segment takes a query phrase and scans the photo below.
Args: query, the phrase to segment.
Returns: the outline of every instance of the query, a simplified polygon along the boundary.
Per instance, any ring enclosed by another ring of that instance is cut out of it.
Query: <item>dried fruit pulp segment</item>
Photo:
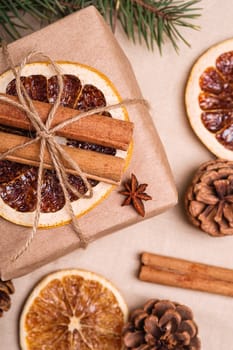
[[[63,105],[70,106],[75,106],[82,109],[92,108],[97,105],[103,105],[111,103],[117,103],[120,99],[119,95],[108,79],[91,68],[82,65],[69,63],[59,63],[65,76],[65,91],[62,98]],[[0,206],[4,208],[2,215],[7,218],[13,221],[27,226],[32,224],[32,218],[35,207],[36,189],[36,171],[31,168],[24,167],[20,178],[20,175],[8,185],[8,183],[1,184],[2,192],[1,198],[13,207],[4,204]],[[69,218],[64,207],[64,198],[57,180],[53,173],[45,171],[44,183],[42,191],[42,210],[40,227],[47,227],[67,222]],[[28,64],[23,71],[24,82],[32,97],[42,100],[49,100],[53,102],[57,92],[57,86],[50,67],[45,63]],[[88,210],[95,205],[111,191],[112,186],[101,183],[99,183],[94,190],[94,197],[89,200],[77,200],[72,196],[74,210],[77,215],[83,215]],[[13,77],[9,71],[0,77],[0,88],[2,92],[6,91],[15,95],[15,90],[14,83],[9,84]],[[100,146],[87,144],[70,140],[62,140],[73,146],[87,148],[106,153],[114,154],[115,150],[106,148]],[[128,119],[124,109],[120,108],[112,112],[112,116],[121,119]],[[78,177],[72,176],[69,180],[83,192],[85,192],[85,188]],[[116,152],[121,157],[126,158],[130,153],[119,151]],[[27,191],[20,192],[20,187],[23,184]],[[16,186],[18,191],[16,196],[12,196],[12,192],[16,191]],[[37,75],[35,79],[30,77],[33,74]],[[53,215],[46,213],[42,213],[51,211]],[[18,202],[14,201],[17,195]],[[24,201],[26,195],[28,200]],[[29,205],[24,205],[26,201]],[[93,186],[97,183],[92,182]],[[81,79],[74,78],[78,76]],[[46,94],[44,91],[46,86]]]
[[[55,349],[66,350],[73,349],[88,350],[92,349],[101,350],[121,350],[121,333],[123,325],[127,319],[127,307],[121,295],[113,285],[102,277],[93,273],[87,271],[75,270],[65,270],[57,272],[48,276],[37,285],[27,300],[22,313],[20,321],[20,343],[22,350],[34,350],[43,348],[46,350]]]
[[[185,99],[188,116],[192,127],[197,135],[210,150],[219,157],[231,160],[233,156],[232,152],[233,148],[233,62],[233,40],[229,39],[211,48],[200,57],[194,65],[188,80]]]
[[[199,96],[199,102],[201,109],[206,111],[202,113],[202,120],[205,127],[210,131],[217,134],[216,135],[217,140],[227,148],[233,150],[233,84],[233,51],[221,54],[216,60],[216,67],[209,67],[203,72],[200,78],[200,87],[203,91]]]

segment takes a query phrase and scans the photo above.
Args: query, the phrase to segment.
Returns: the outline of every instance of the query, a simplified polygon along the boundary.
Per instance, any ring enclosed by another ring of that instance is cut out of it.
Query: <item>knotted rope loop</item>
[[[75,194],[78,198],[89,198],[93,196],[93,190],[85,175],[80,168],[67,153],[63,150],[54,137],[54,132],[50,129],[53,119],[60,104],[63,88],[63,79],[58,65],[49,57],[40,52],[32,51],[23,59],[19,67],[16,68],[6,45],[3,45],[3,53],[16,79],[16,89],[19,101],[20,102],[15,102],[4,96],[0,96],[0,100],[4,101],[19,108],[25,112],[32,125],[36,131],[36,138],[25,143],[17,146],[0,155],[0,159],[3,159],[10,154],[35,142],[40,141],[40,162],[38,171],[37,194],[37,201],[32,231],[24,246],[12,260],[16,260],[27,250],[31,243],[38,228],[40,216],[41,198],[41,190],[43,178],[44,159],[45,149],[47,149],[50,155],[55,170],[64,194],[66,206],[72,221],[72,224],[75,232],[79,238],[81,247],[87,247],[87,242],[79,226],[72,207],[68,190]],[[22,72],[26,64],[36,57],[39,57],[49,62],[54,70],[58,80],[58,95],[55,102],[51,108],[49,114],[45,123],[43,123],[36,109],[21,80]],[[87,193],[83,195],[69,183],[66,171],[64,165],[64,159],[69,165],[81,178],[87,189]]]
[[[47,130],[46,131],[42,130],[44,131],[37,132],[37,136],[42,139],[46,139],[47,140],[53,138],[54,136],[52,133]]]
[[[26,251],[32,242],[39,226],[41,202],[41,191],[43,179],[44,160],[45,150],[47,149],[52,160],[53,166],[59,181],[65,198],[65,206],[70,216],[73,229],[79,239],[81,247],[85,248],[88,244],[88,240],[85,236],[80,228],[71,203],[69,191],[79,198],[91,198],[93,195],[93,190],[86,176],[82,171],[79,166],[60,145],[55,137],[55,132],[82,118],[105,111],[107,111],[134,104],[141,104],[148,107],[147,102],[143,99],[127,99],[119,103],[99,108],[94,108],[88,111],[82,112],[66,121],[62,122],[54,127],[51,127],[53,119],[60,104],[63,90],[63,78],[58,65],[48,56],[41,52],[33,51],[28,54],[22,61],[18,68],[15,66],[6,44],[2,44],[3,54],[16,79],[16,89],[19,102],[14,101],[6,96],[0,95],[0,100],[24,111],[31,124],[34,128],[36,132],[36,138],[33,139],[10,149],[6,152],[0,154],[0,160],[5,158],[9,155],[17,150],[24,148],[36,142],[40,142],[38,177],[37,186],[37,200],[32,230],[25,244],[22,248],[10,261],[15,261]],[[58,84],[58,95],[55,102],[51,107],[49,114],[44,124],[36,109],[21,80],[22,72],[26,64],[36,57],[48,61],[57,76]],[[87,190],[85,194],[81,193],[70,184],[66,170],[64,165],[65,163],[79,175]]]

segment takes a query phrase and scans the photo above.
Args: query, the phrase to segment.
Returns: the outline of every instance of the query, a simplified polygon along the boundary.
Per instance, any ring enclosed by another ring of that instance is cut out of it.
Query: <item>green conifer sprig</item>
[[[52,22],[73,12],[91,5],[93,5],[97,8],[110,24],[114,32],[118,19],[127,35],[132,41],[146,42],[147,47],[153,49],[155,42],[161,52],[165,39],[169,39],[176,50],[178,50],[178,41],[182,41],[189,46],[189,44],[181,33],[183,26],[192,29],[199,29],[199,27],[192,22],[200,16],[201,8],[197,7],[201,0],[110,0],[8,0],[0,0],[0,39],[5,38],[5,33],[12,39],[16,39],[20,37],[19,28],[34,30],[30,24],[29,20],[25,20],[25,13],[32,16],[43,25]]]

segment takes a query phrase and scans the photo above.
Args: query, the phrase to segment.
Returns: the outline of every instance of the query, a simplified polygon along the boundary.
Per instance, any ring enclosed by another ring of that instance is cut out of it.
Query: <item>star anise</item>
[[[140,215],[144,217],[145,215],[145,210],[143,201],[151,200],[152,198],[151,196],[144,192],[145,191],[148,184],[138,184],[138,180],[134,174],[131,174],[131,178],[128,182],[124,183],[125,190],[118,192],[121,194],[127,197],[126,198],[123,202],[122,205],[123,206],[132,204],[134,208],[137,212]]]

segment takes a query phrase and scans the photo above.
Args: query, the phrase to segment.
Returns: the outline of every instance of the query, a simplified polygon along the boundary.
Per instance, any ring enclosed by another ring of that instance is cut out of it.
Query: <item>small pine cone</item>
[[[154,299],[147,302],[142,309],[137,309],[132,312],[129,322],[123,327],[123,342],[127,350],[200,350],[201,347],[199,338],[197,337],[198,329],[193,319],[193,313],[188,307],[177,303],[166,300],[158,300]]]
[[[0,317],[2,317],[4,312],[8,311],[9,310],[11,305],[11,301],[10,294],[13,294],[15,290],[14,291],[14,286],[12,282],[13,281],[2,281],[0,278]]]
[[[233,234],[233,162],[219,159],[211,161],[205,163],[200,166],[194,178],[185,195],[185,206],[188,217],[193,224],[209,234],[216,237]]]

